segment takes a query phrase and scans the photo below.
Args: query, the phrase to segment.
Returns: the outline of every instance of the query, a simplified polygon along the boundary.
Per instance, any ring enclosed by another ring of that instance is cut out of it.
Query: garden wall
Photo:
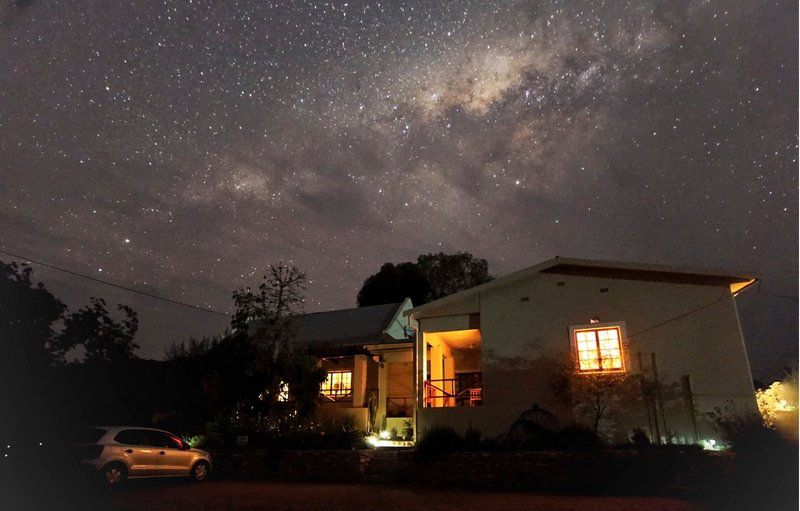
[[[732,465],[732,454],[697,451],[602,451],[580,452],[504,451],[466,451],[438,453],[423,457],[411,450],[345,450],[285,451],[279,455],[257,450],[234,453],[231,462],[216,462],[222,473],[240,477],[271,478],[305,481],[404,484],[431,486],[460,486],[489,489],[493,488],[614,493],[649,493],[679,489],[695,489],[706,486],[722,476]]]

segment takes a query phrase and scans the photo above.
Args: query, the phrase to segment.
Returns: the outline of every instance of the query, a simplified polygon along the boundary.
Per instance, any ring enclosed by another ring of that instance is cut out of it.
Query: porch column
[[[378,404],[376,414],[376,428],[380,431],[385,428],[385,421],[387,410],[388,386],[388,362],[385,361],[382,355],[378,370]]]
[[[366,355],[354,355],[354,365],[352,377],[352,407],[359,408],[364,406],[367,377],[367,359]]]

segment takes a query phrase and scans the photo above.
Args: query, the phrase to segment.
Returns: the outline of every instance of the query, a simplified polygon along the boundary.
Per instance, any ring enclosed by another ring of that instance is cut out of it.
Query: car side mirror
[[[191,445],[187,442],[183,441],[182,443],[181,441],[181,446],[180,450],[187,450],[191,449]]]

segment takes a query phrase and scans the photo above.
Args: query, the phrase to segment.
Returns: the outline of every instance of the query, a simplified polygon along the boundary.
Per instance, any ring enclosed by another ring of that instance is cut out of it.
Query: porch
[[[329,373],[320,388],[319,419],[325,423],[336,425],[349,421],[359,430],[373,434],[385,443],[394,442],[406,443],[413,439],[414,425],[413,360],[413,344],[409,342],[400,342],[365,346],[362,352],[354,355],[328,356],[320,359],[320,365]]]
[[[483,405],[483,380],[481,356],[481,333],[479,327],[460,330],[449,330],[421,333],[424,348],[420,350],[423,364],[421,406],[425,408],[474,407]]]

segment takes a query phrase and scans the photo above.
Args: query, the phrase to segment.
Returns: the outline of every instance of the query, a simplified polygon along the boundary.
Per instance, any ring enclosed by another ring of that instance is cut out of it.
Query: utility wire
[[[765,293],[761,291],[761,286],[762,282],[759,280],[756,290],[757,295],[766,297],[783,299],[792,300],[798,300],[798,296],[788,295],[777,294],[773,294]]]
[[[0,254],[4,254],[26,262],[34,263],[51,269],[113,287],[148,297],[170,303],[221,316],[229,317],[228,314],[216,311],[211,309],[198,306],[153,294],[117,284],[90,276],[79,273],[56,266],[5,251],[0,250]]]
[[[724,294],[712,302],[706,304],[661,322],[639,331],[633,334],[627,335],[627,339],[631,338],[664,325],[678,320],[710,307],[722,301],[727,295],[727,293],[722,293]]]

